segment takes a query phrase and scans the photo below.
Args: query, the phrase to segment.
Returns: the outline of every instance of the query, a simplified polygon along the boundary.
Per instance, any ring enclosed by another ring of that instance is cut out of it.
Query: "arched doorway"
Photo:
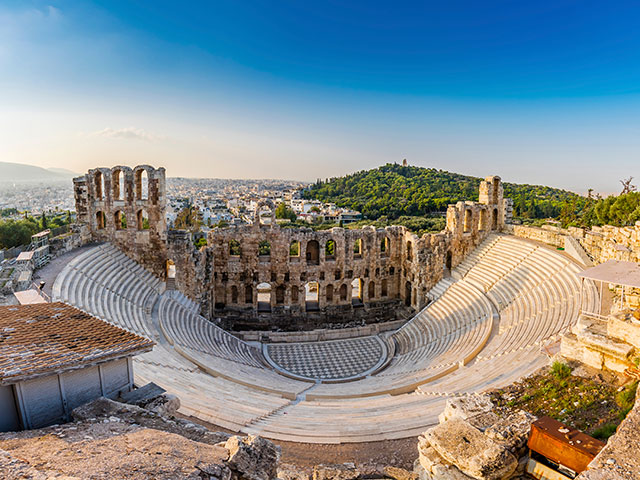
[[[358,306],[362,305],[362,280],[359,278],[354,278],[351,283],[352,291],[351,300],[353,306]]]
[[[312,281],[305,284],[305,305],[306,311],[315,311],[319,310],[319,286],[318,282]]]
[[[258,303],[257,308],[258,312],[271,312],[271,284],[264,282],[257,285],[257,291],[257,299]]]

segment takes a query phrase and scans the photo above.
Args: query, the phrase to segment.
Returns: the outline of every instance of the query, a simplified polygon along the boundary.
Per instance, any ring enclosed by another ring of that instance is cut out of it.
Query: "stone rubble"
[[[524,411],[508,412],[497,412],[495,407],[487,395],[450,398],[439,418],[440,424],[427,430],[419,439],[418,449],[419,458],[415,465],[414,471],[420,480],[502,480],[518,478],[524,471],[527,452],[526,446],[531,424],[536,418]]]

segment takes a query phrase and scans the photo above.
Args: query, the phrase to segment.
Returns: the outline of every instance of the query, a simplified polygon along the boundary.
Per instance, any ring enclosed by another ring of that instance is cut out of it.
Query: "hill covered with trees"
[[[436,169],[402,165],[390,163],[375,169],[362,171],[350,175],[317,182],[304,192],[305,197],[333,203],[360,211],[367,219],[376,220],[382,217],[394,219],[404,216],[429,216],[446,210],[448,204],[466,200],[478,200],[478,189],[481,178],[463,175]],[[581,211],[588,199],[570,191],[538,185],[503,183],[505,197],[512,198],[514,203],[514,216],[525,219],[557,218],[563,211],[576,213]]]

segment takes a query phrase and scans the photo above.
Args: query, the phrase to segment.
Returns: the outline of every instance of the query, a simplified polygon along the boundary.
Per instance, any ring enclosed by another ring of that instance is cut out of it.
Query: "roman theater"
[[[548,349],[577,322],[581,308],[594,311],[600,296],[594,284],[577,276],[584,267],[579,257],[519,234],[511,222],[511,202],[504,198],[500,177],[490,175],[480,185],[478,200],[448,206],[445,231],[419,237],[402,227],[324,230],[281,228],[274,219],[275,206],[267,202],[259,205],[253,224],[214,229],[208,233],[207,244],[197,250],[189,232],[167,229],[164,168],[119,167],[94,169],[73,181],[77,213],[76,233],[86,245],[59,273],[53,286],[53,297],[155,342],[155,348],[134,360],[136,385],[153,382],[181,398],[180,413],[237,432],[258,434],[271,439],[320,444],[379,441],[417,436],[436,423],[447,398],[475,393],[510,384],[548,364]]]

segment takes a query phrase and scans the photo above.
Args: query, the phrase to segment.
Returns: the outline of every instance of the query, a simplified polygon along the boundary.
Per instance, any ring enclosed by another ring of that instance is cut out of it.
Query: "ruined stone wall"
[[[366,323],[396,319],[401,305],[414,311],[422,309],[428,302],[427,292],[442,278],[445,271],[454,267],[493,231],[502,230],[506,216],[500,177],[488,177],[481,185],[481,201],[487,203],[463,202],[448,207],[446,231],[419,237],[401,226],[381,228],[367,227],[355,230],[336,228],[326,231],[280,228],[273,217],[275,206],[268,202],[258,205],[253,225],[228,227],[209,232],[206,246],[196,252],[187,237],[171,233],[169,255],[177,267],[176,286],[202,306],[202,313],[209,318],[221,318],[224,326],[237,329],[256,329],[273,326],[288,329],[295,327],[313,328],[332,323],[363,319]],[[306,293],[308,285],[314,285],[308,299]],[[265,210],[271,210],[271,215],[265,215]]]
[[[501,231],[505,228],[506,221],[511,219],[512,202],[503,198],[503,191],[500,176],[490,176],[480,183],[479,192],[479,202],[459,202],[454,205],[449,205],[447,212],[447,218],[446,231],[450,233],[449,244],[445,259],[446,266],[450,269],[458,265],[480,243],[492,232]]]
[[[608,225],[600,227],[595,226],[590,230],[573,227],[567,229],[546,225],[542,227],[534,227],[518,225],[513,226],[513,234],[520,237],[540,241],[558,247],[564,247],[564,237],[569,236],[575,238],[596,263],[601,263],[611,259],[626,261],[640,262],[640,222],[636,222],[635,226],[617,227]]]
[[[164,168],[156,169],[146,164],[132,168],[124,166],[91,169],[86,175],[74,179],[74,193],[76,204],[77,222],[88,226],[92,240],[98,241],[109,241],[117,245],[127,254],[161,278],[165,278],[166,266],[167,236],[165,214],[166,209],[165,172]]]
[[[181,231],[166,232],[165,170],[147,166],[129,167],[117,166],[110,169],[97,168],[73,180],[78,220],[91,240],[111,242],[162,279],[171,271],[168,288],[176,288],[201,305],[201,313],[209,319],[221,319],[224,326],[237,329],[284,328],[319,328],[328,324],[371,323],[401,318],[424,307],[428,302],[427,292],[442,278],[445,271],[454,267],[493,231],[500,231],[509,217],[510,203],[503,198],[500,176],[487,177],[480,185],[480,202],[462,202],[448,207],[446,231],[420,237],[400,226],[381,228],[367,227],[355,230],[336,228],[327,231],[281,228],[275,221],[275,205],[267,200],[257,206],[254,224],[209,231],[206,246],[196,250],[191,233]]]
[[[208,236],[208,245],[199,251],[200,261],[205,265],[202,278],[206,291],[199,293],[209,315],[231,317],[238,328],[257,327],[256,320],[262,314],[272,318],[265,323],[286,327],[293,323],[299,323],[304,316],[310,325],[357,317],[356,310],[366,310],[370,316],[385,315],[384,310],[395,307],[401,297],[402,259],[406,256],[405,231],[404,227],[388,227],[384,229],[369,227],[358,230],[335,229],[315,232],[310,229],[287,229],[274,224],[263,225],[257,222],[252,225],[212,230]],[[310,298],[306,298],[307,285],[312,287]],[[241,318],[255,319],[241,325]],[[264,300],[259,301],[259,291],[263,292]]]

